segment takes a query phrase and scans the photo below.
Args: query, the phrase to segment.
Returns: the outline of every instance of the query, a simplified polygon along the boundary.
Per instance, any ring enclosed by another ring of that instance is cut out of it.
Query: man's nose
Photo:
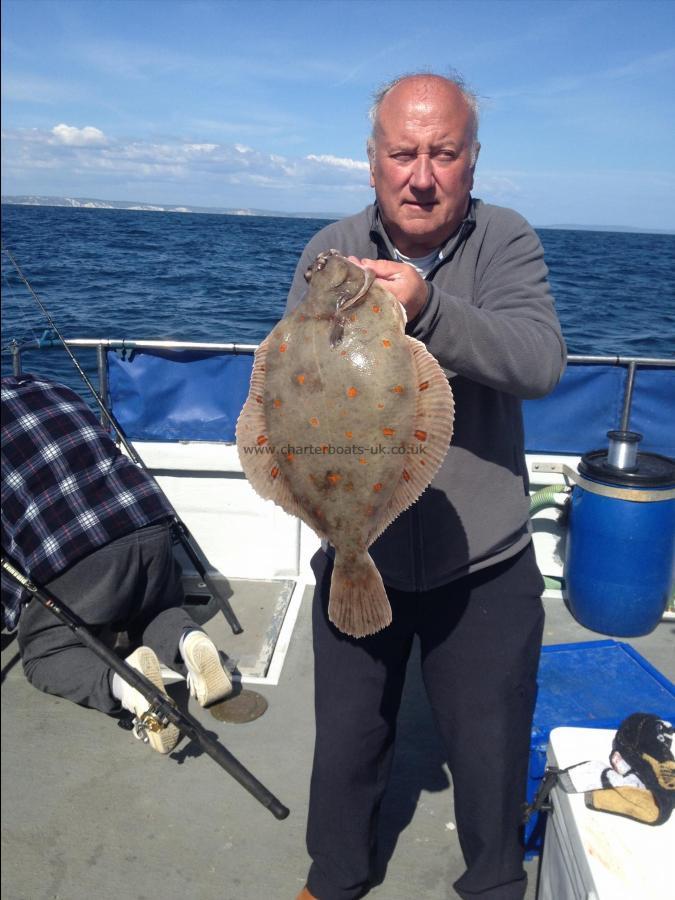
[[[410,179],[410,187],[421,191],[430,189],[433,185],[433,171],[431,161],[428,155],[418,155],[414,162]]]

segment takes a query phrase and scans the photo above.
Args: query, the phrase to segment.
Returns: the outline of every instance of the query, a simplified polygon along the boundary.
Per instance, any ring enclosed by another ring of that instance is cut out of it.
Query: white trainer
[[[150,708],[150,703],[140,692],[120,678],[120,702],[123,707],[133,713],[136,718],[134,733],[143,740],[148,742],[154,751],[164,754],[171,753],[180,739],[181,733],[177,727],[170,723],[156,732],[142,727],[141,717]],[[141,673],[164,693],[166,693],[161,673],[161,667],[158,657],[150,647],[141,646],[126,659],[127,664]]]
[[[227,696],[232,692],[232,682],[229,672],[224,668],[218,651],[215,645],[203,631],[194,630],[187,633],[182,640],[180,646],[180,652],[188,670],[187,681],[191,696],[203,707],[213,704]]]

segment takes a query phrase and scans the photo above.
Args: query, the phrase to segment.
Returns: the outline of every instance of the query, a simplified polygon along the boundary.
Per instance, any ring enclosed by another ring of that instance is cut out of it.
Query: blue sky
[[[457,69],[481,97],[481,152],[474,195],[520,210],[535,225],[571,223],[675,229],[675,1],[569,0],[462,0],[271,0],[4,0],[2,16],[2,193],[51,195],[175,204],[349,214],[371,201],[365,150],[370,99],[375,87],[404,71]]]

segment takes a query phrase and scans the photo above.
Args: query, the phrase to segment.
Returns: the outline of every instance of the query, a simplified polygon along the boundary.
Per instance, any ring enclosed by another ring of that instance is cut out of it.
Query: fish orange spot
[[[297,382],[302,385],[305,381],[305,374],[298,374],[296,377]]]
[[[346,393],[349,398],[355,398],[358,394],[358,390],[354,387],[352,386],[347,389]]]
[[[340,356],[342,357],[346,357],[347,355],[347,351],[344,351],[344,350],[340,352]]]
[[[373,485],[373,491],[377,493],[381,491],[383,487],[382,483],[379,482]]]
[[[388,427],[387,427],[383,429],[383,434],[388,437],[392,436],[395,434],[395,430]]]
[[[419,386],[419,390],[422,391],[427,390],[429,387],[429,381],[424,381],[426,382],[422,382]]]
[[[387,339],[383,339],[382,342],[382,343],[385,348],[389,348],[391,346],[391,342]]]
[[[415,439],[416,438],[420,441],[426,441],[427,439],[427,432],[422,430],[418,430],[414,432]]]
[[[271,470],[271,475],[274,480],[277,476],[278,476],[280,471],[278,466],[275,465]]]
[[[314,427],[318,427],[319,423],[319,419],[316,417],[311,417],[309,420],[309,424],[313,426]]]
[[[262,446],[267,443],[268,439],[266,435],[259,435],[256,440],[256,444],[259,446]]]
[[[329,451],[329,446],[327,445],[322,445],[321,449],[323,454],[327,454]]]
[[[381,311],[381,307],[377,305],[373,305],[371,308],[374,313],[378,313]]]
[[[402,385],[397,385],[390,390],[395,393],[400,394],[404,393],[405,389]]]
[[[287,345],[286,343],[282,343],[279,348],[279,352],[283,353],[284,352],[287,350]]]
[[[405,469],[403,469],[402,474],[402,476],[405,481],[409,481],[411,477],[409,472]]]
[[[385,407],[383,403],[378,403],[377,406],[378,409],[384,409]]]
[[[294,454],[289,452],[289,453],[286,454],[286,458],[289,462],[293,460],[295,457],[295,455]]]
[[[368,461],[365,459],[361,457],[359,460],[359,463],[365,465],[366,465]]]
[[[345,437],[349,439],[352,439],[353,435],[353,432],[349,431],[346,431],[345,433]]]
[[[342,477],[340,474],[336,473],[329,472],[327,475],[327,479],[331,484],[336,485],[340,481]]]
[[[351,314],[349,318],[349,320],[353,323],[357,321],[357,317],[356,314]]]
[[[255,399],[258,404],[262,404],[263,402],[263,398],[260,396],[256,396]]]
[[[278,398],[273,401],[273,404],[275,408],[279,408],[282,404],[282,401]]]

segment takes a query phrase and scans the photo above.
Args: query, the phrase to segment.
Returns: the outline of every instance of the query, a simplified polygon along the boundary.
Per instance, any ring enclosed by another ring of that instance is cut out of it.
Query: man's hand
[[[408,321],[413,320],[422,310],[428,300],[428,289],[425,281],[413,267],[408,264],[384,260],[360,259],[349,257],[351,261],[370,269],[376,274],[376,281],[396,297],[405,309]]]

